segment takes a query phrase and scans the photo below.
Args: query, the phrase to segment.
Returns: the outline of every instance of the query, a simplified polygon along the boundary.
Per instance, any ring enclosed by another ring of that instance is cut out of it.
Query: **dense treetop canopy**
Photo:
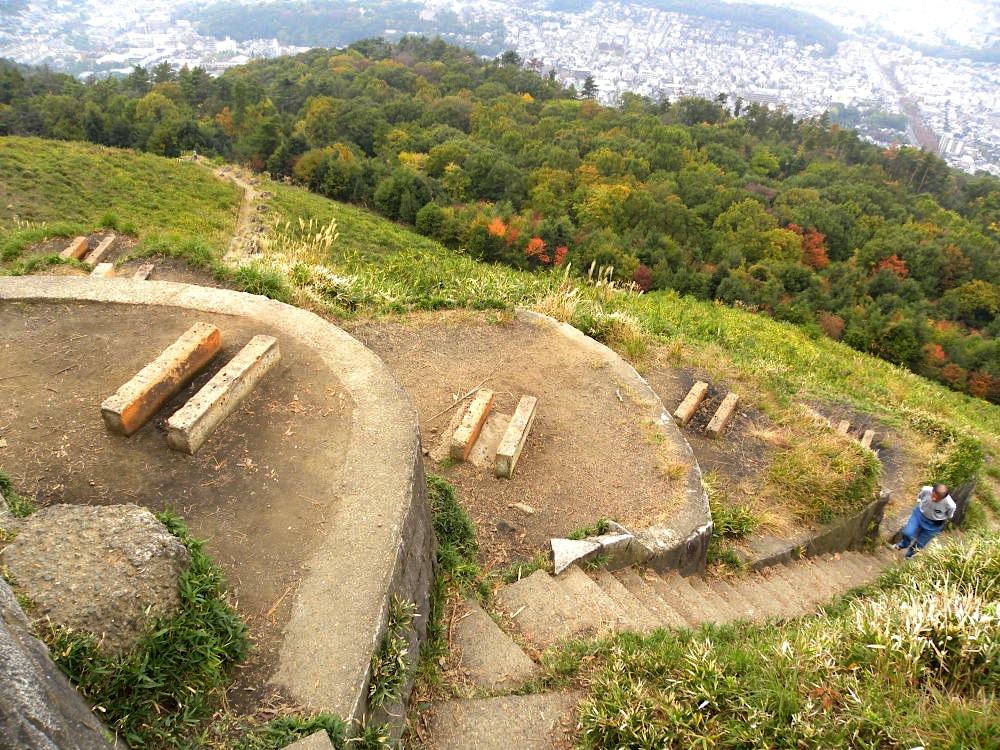
[[[527,268],[571,264],[574,269],[612,265],[616,276],[649,291],[664,288],[747,307],[831,337],[983,398],[1000,401],[1000,180],[957,173],[931,153],[908,147],[878,148],[822,118],[797,121],[783,111],[738,101],[731,111],[719,102],[685,98],[669,104],[626,94],[616,107],[605,107],[539,74],[537,63],[510,52],[490,61],[436,39],[406,38],[395,44],[370,38],[341,49],[315,49],[301,55],[255,62],[213,79],[200,69],[137,68],[126,78],[81,83],[69,77],[0,64],[0,133],[76,139],[176,156],[189,149],[246,163],[338,200],[361,203],[479,259]]]

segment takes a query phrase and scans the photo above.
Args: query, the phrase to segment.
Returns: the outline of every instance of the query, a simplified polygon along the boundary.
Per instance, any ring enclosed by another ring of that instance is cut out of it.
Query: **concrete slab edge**
[[[713,528],[707,497],[702,482],[701,469],[690,446],[657,394],[635,369],[610,348],[591,338],[572,326],[535,311],[518,309],[515,314],[523,321],[555,330],[608,365],[611,373],[634,402],[643,406],[652,422],[689,468],[685,476],[670,485],[669,490],[678,488],[683,497],[675,516],[667,522],[632,532],[651,553],[643,564],[662,572],[676,569],[685,574],[699,572],[705,569],[707,551]]]
[[[416,658],[416,644],[426,628],[434,540],[425,493],[417,415],[403,388],[394,380],[378,357],[346,333],[310,312],[255,295],[170,282],[38,276],[0,278],[1,302],[76,301],[161,306],[239,316],[259,320],[279,336],[294,338],[313,350],[344,386],[354,401],[352,436],[343,461],[344,469],[339,484],[328,488],[341,499],[327,523],[328,529],[364,529],[365,549],[356,549],[331,536],[322,541],[306,566],[307,571],[295,599],[274,679],[308,710],[327,710],[358,723],[366,713],[371,655],[384,638],[391,594],[416,604],[411,653]],[[338,641],[347,645],[342,648],[317,646]],[[349,585],[335,586],[334,581],[346,581]],[[401,723],[402,715],[389,718]]]

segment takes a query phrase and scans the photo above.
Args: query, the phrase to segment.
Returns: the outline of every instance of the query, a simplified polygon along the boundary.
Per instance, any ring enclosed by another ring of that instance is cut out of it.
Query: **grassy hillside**
[[[228,245],[241,195],[235,187],[196,165],[130,151],[106,148],[90,144],[59,142],[34,138],[0,137],[0,231],[4,240],[0,250],[11,256],[27,242],[37,241],[41,236],[64,236],[101,227],[117,228],[136,235],[143,244],[170,247],[197,240],[217,253]]]
[[[530,689],[544,690],[570,681],[591,691],[582,709],[582,743],[588,747],[796,746],[913,747],[920,741],[942,746],[986,747],[996,736],[996,635],[995,618],[997,541],[989,538],[938,552],[882,583],[883,593],[806,621],[767,628],[746,626],[575,643],[544,656],[545,676]],[[821,336],[741,310],[661,292],[640,295],[609,283],[603,275],[577,281],[556,272],[533,274],[479,262],[360,209],[330,201],[297,188],[270,183],[263,253],[225,274],[239,284],[337,316],[368,315],[447,307],[496,308],[531,305],[569,321],[620,350],[641,368],[664,366],[707,370],[722,379],[738,380],[753,403],[778,423],[794,421],[796,401],[845,406],[880,417],[921,450],[925,466],[966,473],[979,467],[976,438],[991,462],[1000,450],[1000,407],[964,396]],[[87,146],[0,138],[0,242],[8,265],[31,251],[28,244],[56,233],[85,231],[113,221],[132,228],[147,251],[185,255],[219,271],[238,200],[232,188],[201,166]],[[206,736],[178,746],[233,747],[231,739],[211,739]],[[795,433],[802,451],[801,472],[811,470],[808,437]],[[923,619],[901,616],[900,601]],[[473,559],[464,567],[466,579],[476,573]],[[30,229],[14,218],[31,217]]]
[[[779,408],[797,399],[847,404],[861,412],[873,413],[895,425],[933,431],[935,426],[980,439],[991,456],[1000,453],[1000,407],[952,391],[824,337],[766,317],[665,291],[639,295],[608,284],[566,279],[560,271],[532,273],[478,261],[365,210],[279,183],[267,182],[270,229],[260,258],[249,262],[237,281],[258,280],[258,289],[341,315],[374,314],[466,306],[481,309],[539,305],[601,338],[635,360],[647,360],[661,348],[681,366],[695,365],[738,377],[761,393],[772,394]],[[0,243],[12,260],[29,241],[117,224],[136,233],[142,248],[189,255],[218,265],[234,225],[239,196],[235,188],[200,165],[84,144],[9,137],[0,139]]]
[[[412,309],[464,306],[487,308],[502,305],[542,305],[630,355],[628,333],[602,326],[594,319],[614,313],[634,318],[647,346],[631,353],[636,360],[649,356],[648,346],[662,346],[681,353],[686,361],[735,375],[778,397],[779,404],[807,398],[850,405],[862,412],[872,412],[902,428],[927,416],[982,441],[992,455],[1000,451],[1000,407],[954,392],[896,366],[790,324],[715,303],[698,301],[669,291],[635,294],[620,289],[614,294],[596,284],[567,279],[558,270],[544,274],[520,272],[499,264],[486,264],[444,248],[439,243],[359,208],[325,199],[301,189],[271,183],[272,205],[282,220],[291,222],[290,231],[273,234],[263,261],[254,261],[256,267],[277,271],[292,285],[311,291],[322,285],[309,283],[319,265],[334,271],[344,282],[308,296],[340,314],[397,312]],[[334,220],[339,237],[320,253],[312,249],[311,238]]]

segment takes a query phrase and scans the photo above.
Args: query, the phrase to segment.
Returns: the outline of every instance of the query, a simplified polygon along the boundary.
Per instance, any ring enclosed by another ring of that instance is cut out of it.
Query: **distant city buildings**
[[[828,57],[819,45],[804,46],[788,36],[621,2],[599,2],[579,12],[545,10],[546,4],[529,0],[498,2],[491,0],[423,0],[423,19],[445,10],[454,13],[470,24],[500,18],[507,31],[506,46],[515,49],[533,69],[580,89],[589,75],[597,83],[599,101],[612,105],[627,91],[655,99],[694,96],[715,99],[722,94],[732,107],[739,100],[784,108],[797,117],[815,116],[835,108],[861,113],[855,127],[869,140],[886,145],[896,140],[917,143],[915,133],[922,133],[950,164],[970,172],[984,170],[1000,175],[1000,65],[932,57],[873,31],[855,20],[848,23],[848,38]],[[306,48],[282,45],[272,38],[244,42],[200,36],[191,21],[177,18],[173,0],[146,0],[141,15],[130,0],[76,2],[52,0],[31,2],[21,15],[0,18],[0,56],[26,64],[45,65],[80,75],[130,72],[136,64],[149,68],[165,61],[177,66],[202,67],[214,75],[255,58],[293,54]],[[969,41],[981,41],[982,32],[968,33]],[[794,0],[774,0],[778,4],[795,5]]]

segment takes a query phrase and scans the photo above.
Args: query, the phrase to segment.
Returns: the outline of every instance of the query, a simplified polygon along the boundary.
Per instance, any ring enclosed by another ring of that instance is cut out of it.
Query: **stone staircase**
[[[511,619],[526,641],[542,649],[562,639],[590,632],[615,631],[649,632],[657,628],[696,627],[706,622],[724,624],[738,620],[788,619],[812,612],[818,605],[849,589],[871,582],[899,557],[887,548],[873,554],[849,551],[778,565],[737,578],[726,579],[714,576],[682,577],[676,573],[662,574],[630,568],[612,573],[602,569],[586,572],[575,565],[556,577],[541,569],[497,592],[498,608]]]
[[[741,620],[756,621],[789,619],[815,612],[818,606],[853,588],[873,582],[881,572],[901,559],[898,553],[882,547],[872,553],[849,551],[794,561],[729,579],[711,575],[683,577],[674,572],[663,574],[629,568],[612,573],[604,569],[586,570],[574,565],[556,577],[542,569],[498,591],[495,602],[500,615],[517,630],[517,641],[540,651],[569,637],[627,631],[648,633],[659,628],[694,628],[706,623],[725,624]],[[571,722],[572,711],[566,695],[551,693],[547,704],[536,706],[545,696],[503,696],[454,700],[439,704],[430,712],[424,746],[435,750],[534,748],[541,750],[560,746],[559,731]],[[473,689],[492,693],[505,692],[537,676],[538,668],[523,649],[473,602],[467,602],[454,630],[455,661]],[[517,727],[517,742],[512,744],[510,717],[519,700],[528,701],[523,708],[538,711],[539,721],[529,727]]]

